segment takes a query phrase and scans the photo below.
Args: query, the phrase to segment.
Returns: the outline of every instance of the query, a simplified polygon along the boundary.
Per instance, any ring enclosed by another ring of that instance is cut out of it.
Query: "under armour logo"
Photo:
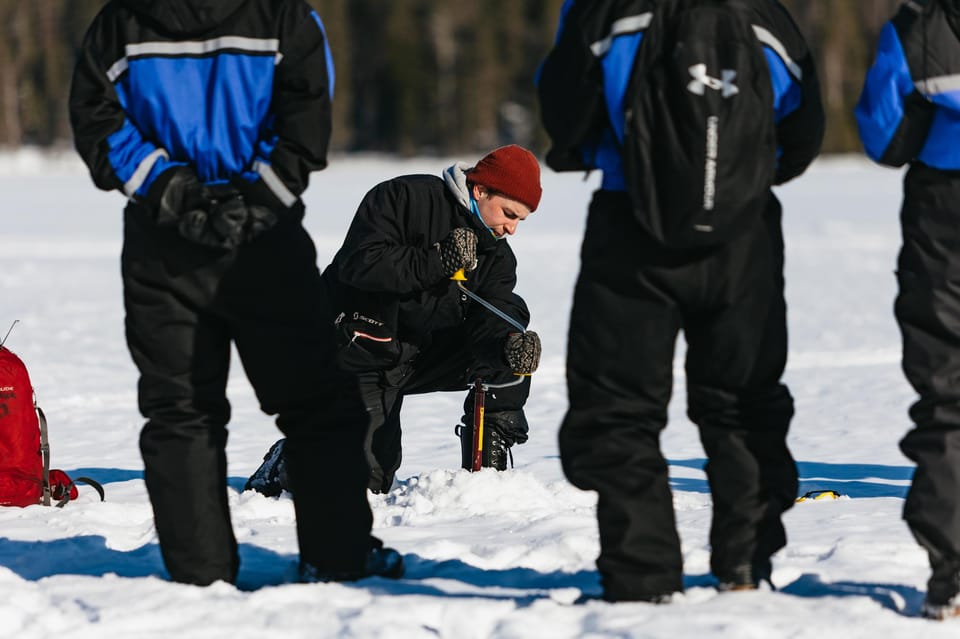
[[[704,95],[706,88],[721,91],[722,98],[727,98],[739,93],[739,89],[734,83],[738,73],[734,70],[726,69],[722,70],[720,79],[712,77],[707,74],[707,68],[705,64],[697,64],[688,68],[689,72],[694,79],[689,83],[687,87],[689,91],[697,95]]]

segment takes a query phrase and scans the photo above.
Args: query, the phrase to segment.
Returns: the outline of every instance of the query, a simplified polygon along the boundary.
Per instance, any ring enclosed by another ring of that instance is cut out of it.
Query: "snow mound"
[[[561,513],[574,513],[593,508],[596,502],[595,493],[585,493],[564,482],[544,483],[526,471],[513,470],[501,473],[489,468],[474,473],[463,470],[446,470],[442,469],[424,473],[396,483],[390,493],[384,496],[374,496],[372,502],[375,515],[375,527],[416,525],[427,520],[442,522],[477,517],[521,518],[527,521],[556,516]]]

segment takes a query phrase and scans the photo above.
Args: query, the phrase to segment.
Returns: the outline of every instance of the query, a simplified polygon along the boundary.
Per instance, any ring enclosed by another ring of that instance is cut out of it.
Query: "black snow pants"
[[[771,195],[768,210],[751,229],[713,252],[683,253],[664,250],[646,237],[634,221],[626,194],[599,190],[593,198],[581,253],[582,265],[575,292],[568,339],[567,372],[569,408],[560,430],[559,442],[563,469],[573,485],[597,492],[601,552],[597,562],[607,600],[649,599],[683,589],[681,555],[666,464],[659,443],[672,390],[672,368],[676,337],[682,329],[687,342],[686,370],[689,418],[698,426],[707,458],[706,471],[713,499],[711,568],[720,581],[733,580],[742,570],[769,571],[769,557],[787,543],[780,515],[794,504],[798,472],[785,440],[793,411],[793,399],[781,381],[787,350],[782,268],[783,252],[779,202]]]
[[[960,174],[943,172],[916,163],[906,174],[904,202],[901,213],[903,244],[898,262],[899,293],[894,306],[903,341],[902,365],[907,379],[920,396],[908,411],[915,426],[901,441],[901,449],[917,466],[904,509],[904,517],[916,539],[928,551],[933,572],[928,591],[930,600],[942,602],[956,594],[960,575],[960,218]]]
[[[404,396],[442,391],[461,391],[469,389],[464,403],[465,409],[472,404],[473,390],[471,386],[479,376],[487,383],[499,384],[518,381],[505,364],[499,368],[491,368],[491,364],[473,361],[468,344],[468,337],[459,328],[436,332],[429,347],[419,352],[412,361],[395,370],[360,374],[359,378],[366,413],[357,417],[367,420],[365,449],[370,470],[369,488],[375,493],[384,493],[389,491],[402,457],[400,413]],[[489,420],[495,420],[495,414],[502,411],[522,411],[530,391],[530,377],[524,377],[521,383],[489,391],[485,399],[485,410]],[[521,437],[521,442],[526,440],[526,433],[510,433]]]
[[[230,408],[226,395],[231,342],[235,345],[243,366],[264,412],[277,415],[277,424],[289,441],[288,467],[292,484],[305,486],[294,493],[301,559],[333,558],[319,568],[334,571],[361,570],[369,547],[372,518],[366,496],[367,471],[362,448],[363,433],[339,427],[339,420],[320,420],[323,407],[335,397],[337,406],[362,405],[355,380],[321,380],[321,363],[330,359],[331,336],[322,334],[322,297],[314,244],[295,215],[253,241],[227,253],[183,241],[174,230],[156,228],[133,203],[126,210],[122,266],[128,347],[140,372],[138,406],[147,420],[140,437],[147,489],[152,503],[161,551],[169,573],[175,581],[198,584],[236,580],[239,560],[228,507],[226,444]],[[335,486],[315,490],[317,467],[336,478]]]

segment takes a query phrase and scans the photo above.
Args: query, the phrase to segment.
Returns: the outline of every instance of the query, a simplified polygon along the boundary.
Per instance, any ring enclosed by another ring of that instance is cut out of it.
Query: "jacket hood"
[[[478,211],[474,207],[469,186],[468,187],[466,172],[473,168],[469,163],[458,162],[443,171],[443,180],[449,191],[461,206],[466,209],[463,213],[467,219],[476,230],[481,231],[478,236],[479,242],[479,247],[483,250],[490,248],[491,244],[488,238],[492,238],[494,242],[506,239],[506,235],[497,238],[481,218]]]
[[[449,190],[460,204],[469,211],[471,209],[470,200],[470,191],[467,184],[466,175],[466,171],[470,170],[472,166],[462,162],[458,162],[443,171],[443,178],[445,183]]]
[[[149,21],[159,30],[175,36],[187,36],[200,34],[218,26],[248,0],[120,0],[122,4]]]

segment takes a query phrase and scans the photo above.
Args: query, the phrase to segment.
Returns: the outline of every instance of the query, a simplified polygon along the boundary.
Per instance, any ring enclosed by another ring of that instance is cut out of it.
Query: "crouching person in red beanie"
[[[523,332],[463,292],[451,278],[461,269],[466,273],[465,287],[525,327],[530,320],[526,304],[515,292],[517,260],[506,240],[537,207],[541,199],[540,167],[533,154],[513,144],[490,152],[474,166],[459,163],[446,169],[441,176],[404,175],[375,186],[362,200],[339,252],[323,274],[328,315],[327,332],[337,354],[328,375],[339,384],[358,384],[364,405],[331,401],[328,418],[365,435],[364,448],[369,469],[368,486],[374,492],[388,492],[401,461],[400,409],[405,395],[442,391],[467,390],[478,377],[494,387],[486,394],[484,430],[491,437],[484,442],[485,465],[506,469],[508,447],[526,441],[528,426],[522,410],[529,391],[529,376],[539,363],[540,341],[534,331]],[[267,494],[278,494],[284,473],[295,473],[296,453],[291,442],[276,445],[247,486]],[[464,426],[472,427],[472,389],[465,400]],[[309,459],[304,473],[316,472]]]

